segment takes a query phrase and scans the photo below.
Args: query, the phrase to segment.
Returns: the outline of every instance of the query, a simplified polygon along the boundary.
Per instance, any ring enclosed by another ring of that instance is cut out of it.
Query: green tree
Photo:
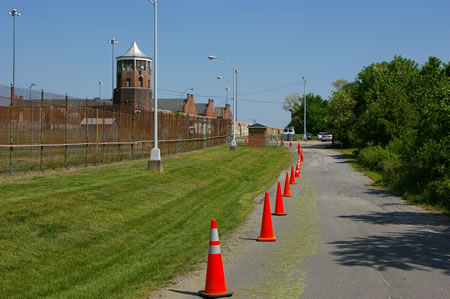
[[[355,108],[355,112],[357,119],[357,132],[359,140],[365,144],[377,144],[385,146],[394,138],[401,136],[409,129],[417,126],[417,116],[415,108],[408,96],[416,83],[419,69],[414,61],[395,56],[392,61],[373,64],[365,68],[360,72],[356,83],[358,86],[353,95],[356,102]]]
[[[306,95],[306,106],[307,126],[307,130],[309,133],[316,134],[321,131],[326,130],[327,126],[325,122],[326,110],[328,103],[327,101],[321,98],[321,96],[310,93]],[[294,127],[297,133],[303,132],[304,116],[304,104],[303,97],[301,97],[297,94],[293,94],[286,96],[285,101],[283,105],[283,109],[287,111],[291,111],[291,121],[288,125]]]
[[[352,89],[354,88],[354,84],[348,84],[336,86],[333,81],[332,85],[335,86],[337,90],[333,92],[332,96],[330,98],[326,114],[326,123],[328,123],[332,129],[333,135],[333,139],[339,141],[342,146],[348,146],[354,142],[354,124],[355,120],[354,109],[356,102],[352,96]]]

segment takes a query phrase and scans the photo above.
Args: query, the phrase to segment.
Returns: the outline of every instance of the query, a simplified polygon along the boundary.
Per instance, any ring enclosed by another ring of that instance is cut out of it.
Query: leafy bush
[[[380,146],[370,146],[360,150],[358,155],[357,158],[359,163],[365,167],[370,168],[368,169],[378,171],[382,172],[384,167],[383,162],[384,160],[390,156],[390,153],[384,149]]]

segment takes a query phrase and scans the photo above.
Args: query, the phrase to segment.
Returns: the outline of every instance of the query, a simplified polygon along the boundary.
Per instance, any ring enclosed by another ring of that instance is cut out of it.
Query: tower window
[[[129,87],[130,87],[131,83],[131,80],[128,78],[126,81],[126,86]]]
[[[125,64],[123,67],[124,72],[125,71],[127,71],[127,66]]]
[[[139,87],[143,87],[143,78],[141,77],[139,77]]]

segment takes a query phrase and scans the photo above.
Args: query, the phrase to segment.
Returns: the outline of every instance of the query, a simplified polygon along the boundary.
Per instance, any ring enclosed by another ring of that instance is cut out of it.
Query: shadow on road
[[[374,224],[383,225],[420,225],[420,227],[405,232],[385,233],[381,235],[374,235],[366,237],[359,237],[349,241],[338,241],[330,243],[337,248],[331,253],[338,257],[337,262],[346,266],[360,266],[375,267],[379,270],[382,271],[388,268],[395,268],[403,270],[416,270],[430,271],[430,268],[440,270],[446,275],[450,275],[450,225],[449,221],[446,217],[433,215],[428,213],[404,212],[397,212],[383,213],[378,212],[364,215],[339,216],[343,218]]]
[[[392,191],[379,189],[368,189],[368,190],[363,193],[365,193],[371,195],[376,195],[374,196],[385,198],[395,196],[392,193]]]
[[[375,212],[368,214],[360,215],[338,216],[341,218],[350,219],[355,221],[359,221],[372,224],[387,225],[418,225],[425,226],[440,227],[444,228],[450,233],[450,221],[447,217],[443,216],[435,215],[428,213],[421,212],[399,211],[393,212]],[[449,242],[450,240],[450,235],[449,236]]]
[[[184,291],[171,289],[167,289],[170,291],[176,293],[195,296],[201,297],[198,292]]]
[[[448,236],[443,233],[409,231],[405,233],[390,233],[378,236],[371,236],[363,238],[356,238],[350,241],[342,241],[332,242],[338,249],[331,254],[340,257],[336,260],[341,264],[347,266],[359,266],[376,267],[378,270],[383,271],[389,268],[395,268],[403,270],[416,270],[431,271],[427,268],[442,270],[444,274],[450,275],[450,249]]]

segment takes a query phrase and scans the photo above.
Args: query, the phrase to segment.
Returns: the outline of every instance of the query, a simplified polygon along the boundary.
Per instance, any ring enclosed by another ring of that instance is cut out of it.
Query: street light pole
[[[157,67],[157,0],[148,0],[154,7],[154,59],[153,63],[154,73],[154,146],[151,152],[150,159],[148,163],[148,170],[154,170],[159,172],[163,172],[163,166],[160,155],[160,151],[158,147],[158,102]]]
[[[34,83],[31,83],[29,88],[30,90],[29,97],[31,108],[31,143],[34,144],[34,106],[32,102],[31,103],[32,97],[32,87],[35,87],[36,85],[36,83],[32,82]],[[31,159],[33,159],[33,147],[31,147]]]
[[[99,99],[101,102],[101,87],[103,83],[104,82],[99,81],[98,83],[99,87]]]
[[[114,96],[114,45],[120,43],[114,38],[113,38],[107,42],[112,45],[112,96],[111,98],[113,102]]]
[[[304,130],[303,139],[306,140],[307,140],[307,136],[306,133],[307,135],[306,126],[306,84],[307,82],[303,76],[302,77],[302,78],[304,82]]]
[[[233,76],[233,83],[232,81],[233,89],[233,112],[236,108],[236,100],[237,96],[236,83],[236,76],[237,68],[229,64],[224,58],[213,56],[208,56],[208,59],[211,60],[219,59],[225,62],[228,66],[232,68]],[[237,147],[235,135],[235,122],[236,116],[234,112],[233,113],[233,120],[232,133],[233,135],[231,144],[230,149],[232,151],[236,151]]]
[[[219,75],[215,77],[219,80],[224,79],[226,80],[229,85],[230,83],[227,79],[222,76]],[[228,92],[229,88],[227,87],[225,87],[226,93],[226,106],[228,103]]]
[[[13,17],[13,89],[15,92],[15,43],[16,45],[15,38],[15,26],[16,22],[15,21],[16,16],[21,16],[21,14],[15,9],[11,10],[13,11],[8,12],[9,15]]]

